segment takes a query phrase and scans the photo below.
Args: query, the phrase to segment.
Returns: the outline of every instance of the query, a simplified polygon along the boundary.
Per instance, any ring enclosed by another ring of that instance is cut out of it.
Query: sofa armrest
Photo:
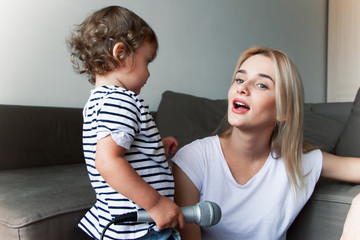
[[[82,110],[78,108],[35,107],[31,106],[0,105],[0,153],[1,157],[0,166],[0,170],[56,165],[60,164],[83,163],[84,161],[82,149]]]

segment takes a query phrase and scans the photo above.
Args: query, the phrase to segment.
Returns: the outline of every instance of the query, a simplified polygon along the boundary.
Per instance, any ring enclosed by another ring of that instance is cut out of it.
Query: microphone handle
[[[188,206],[180,207],[181,210],[184,216],[186,224],[187,223],[194,223],[199,224],[201,215],[200,210],[200,208],[196,205],[194,206]]]
[[[190,223],[199,223],[200,221],[200,208],[195,205],[196,206],[190,206],[180,207],[180,209],[182,212],[185,218],[185,222]],[[137,213],[137,221],[140,222],[154,222],[154,221],[148,213],[144,210],[138,210]]]

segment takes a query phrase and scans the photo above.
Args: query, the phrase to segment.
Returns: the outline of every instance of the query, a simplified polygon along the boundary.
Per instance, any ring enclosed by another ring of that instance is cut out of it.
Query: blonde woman
[[[303,88],[301,79],[295,66],[289,58],[281,51],[260,47],[256,47],[247,50],[240,58],[236,66],[232,84],[228,92],[227,128],[223,133],[195,141],[181,149],[173,158],[174,166],[173,171],[175,179],[175,201],[179,206],[193,205],[200,201],[208,200],[217,203],[222,210],[222,218],[218,224],[210,228],[201,228],[193,224],[187,224],[181,232],[182,239],[197,240],[201,239],[214,240],[222,239],[227,240],[249,239],[253,240],[274,239],[286,239],[286,232],[291,224],[311,195],[320,176],[351,182],[360,183],[360,159],[341,157],[322,152],[314,147],[303,143]]]

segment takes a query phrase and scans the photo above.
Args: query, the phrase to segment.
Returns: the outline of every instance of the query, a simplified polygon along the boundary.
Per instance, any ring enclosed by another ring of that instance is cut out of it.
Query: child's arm
[[[118,146],[110,135],[97,141],[95,164],[96,168],[108,184],[117,191],[136,203],[147,211],[155,222],[159,229],[176,227],[178,225],[182,228],[185,222],[184,217],[179,207],[172,201],[168,198],[161,195],[141,178],[127,161],[123,157],[125,153],[126,149]]]
[[[350,182],[355,183],[360,183],[360,158],[350,157],[343,157],[324,152],[322,152],[323,156],[323,164],[321,176],[342,181]]]
[[[166,158],[170,155],[168,154],[174,154],[176,151],[178,146],[178,142],[177,141],[174,137],[170,136],[162,139],[162,142],[165,150],[165,154]]]

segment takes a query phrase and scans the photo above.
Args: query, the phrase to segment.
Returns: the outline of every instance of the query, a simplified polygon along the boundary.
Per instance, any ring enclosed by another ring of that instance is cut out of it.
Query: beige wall
[[[328,38],[328,72],[327,101],[331,102],[344,101],[353,101],[357,91],[360,86],[360,0],[329,0],[329,15]]]

